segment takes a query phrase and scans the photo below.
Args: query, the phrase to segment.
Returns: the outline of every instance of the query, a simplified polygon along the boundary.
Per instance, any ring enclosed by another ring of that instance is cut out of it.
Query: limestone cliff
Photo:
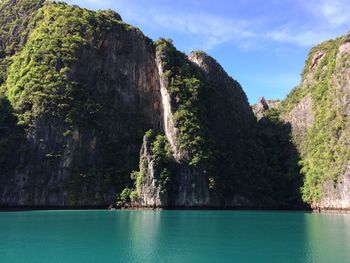
[[[257,105],[250,107],[245,94],[239,83],[228,75],[215,59],[200,51],[193,52],[188,56],[175,48],[170,40],[161,39],[155,42],[144,36],[140,30],[124,23],[119,15],[112,11],[91,11],[62,3],[39,0],[3,0],[0,6],[0,206],[78,206],[107,205],[116,201],[122,206],[161,207],[212,207],[301,208],[300,190],[301,186],[304,201],[316,208],[348,209],[350,197],[349,161],[349,113],[350,109],[349,76],[349,35],[323,44],[312,50],[304,70],[302,83],[282,102],[261,99]],[[302,187],[299,162],[300,157],[304,179]]]
[[[164,186],[160,183],[162,179],[161,177],[160,170],[158,169],[154,155],[151,139],[149,136],[144,136],[143,142],[140,154],[140,172],[138,172],[143,174],[138,175],[142,181],[138,183],[137,187],[138,193],[134,201],[137,206],[146,207],[166,207],[168,204],[168,196],[165,191]]]
[[[301,84],[293,90],[281,104],[279,108],[281,115],[285,122],[291,124],[294,142],[298,149],[301,156],[301,162],[304,179],[302,190],[303,199],[315,209],[328,210],[350,210],[350,183],[349,170],[350,150],[348,137],[350,129],[349,125],[350,81],[350,72],[349,68],[350,58],[350,51],[349,34],[333,40],[327,41],[313,48],[310,53],[303,72]]]
[[[106,205],[114,202],[117,196],[122,192],[140,206],[172,206],[176,207],[229,206],[252,204],[258,182],[252,186],[250,180],[259,177],[246,163],[254,159],[252,144],[248,140],[254,129],[256,121],[241,86],[226,74],[216,61],[202,52],[194,52],[188,57],[177,50],[170,41],[162,40],[154,43],[135,28],[124,23],[119,15],[112,11],[101,11],[95,12],[62,3],[20,0],[6,0],[1,3],[1,30],[5,32],[0,39],[4,72],[2,79],[0,109],[3,116],[0,120],[1,150],[5,157],[0,160],[0,205],[62,206]],[[145,136],[145,132],[150,129],[154,131]],[[139,164],[139,171],[132,173]],[[12,27],[6,23],[19,25]]]
[[[129,174],[137,166],[138,156],[143,134],[149,128],[158,129],[160,124],[160,106],[159,81],[152,41],[147,38],[137,29],[123,23],[118,14],[111,12],[93,12],[64,4],[46,3],[35,15],[36,25],[23,48],[12,57],[12,65],[8,67],[8,77],[2,89],[11,102],[13,110],[25,132],[25,139],[17,147],[22,149],[17,165],[13,169],[9,167],[1,173],[0,200],[1,205],[97,205],[113,203],[119,191],[130,181]],[[1,6],[11,13],[17,5],[16,1],[5,1]],[[41,60],[37,59],[42,49],[45,55]],[[30,1],[18,1],[28,7]],[[3,140],[9,139],[4,136]]]
[[[244,93],[238,82],[229,77],[219,64],[212,58],[203,52],[192,52],[188,57],[175,49],[170,41],[162,39],[157,42],[157,60],[160,77],[163,115],[162,129],[158,132],[163,133],[169,145],[170,153],[161,166],[154,161],[162,155],[164,159],[167,154],[161,154],[154,147],[159,144],[158,139],[145,136],[142,148],[139,171],[134,173],[135,189],[130,192],[129,196],[133,205],[152,207],[283,207],[300,205],[297,192],[299,185],[296,181],[298,173],[291,172],[288,165],[282,162],[273,163],[266,159],[265,153],[271,148],[263,149],[262,141],[265,137],[260,138],[255,118]],[[294,158],[293,151],[285,144],[283,151],[291,156],[286,162]],[[286,166],[282,171],[269,166]],[[162,173],[168,176],[162,178]],[[163,189],[160,185],[167,185]]]

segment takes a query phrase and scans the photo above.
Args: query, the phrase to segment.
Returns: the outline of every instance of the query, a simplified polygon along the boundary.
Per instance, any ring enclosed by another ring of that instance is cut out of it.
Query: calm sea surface
[[[121,262],[253,262],[283,263],[288,262],[343,263],[350,262],[350,215],[318,214],[299,212],[216,211],[56,211],[39,211],[35,212],[0,212],[0,262],[32,263],[37,262],[53,263],[58,262]]]

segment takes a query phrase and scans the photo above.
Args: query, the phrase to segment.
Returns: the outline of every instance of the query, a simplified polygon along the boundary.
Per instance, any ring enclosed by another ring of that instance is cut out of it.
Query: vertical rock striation
[[[139,148],[142,142],[143,133],[150,128],[158,129],[160,125],[160,104],[159,81],[152,41],[147,38],[137,29],[123,23],[118,14],[111,12],[93,12],[63,4],[47,3],[36,13],[37,25],[33,30],[23,51],[19,51],[14,57],[15,63],[25,56],[32,62],[40,49],[26,50],[35,46],[47,50],[47,54],[56,60],[55,52],[67,52],[60,46],[55,50],[49,48],[45,42],[36,37],[40,34],[55,43],[55,37],[60,36],[55,23],[60,23],[63,32],[68,24],[62,24],[59,19],[66,19],[78,28],[97,25],[101,28],[97,35],[78,31],[61,37],[63,43],[70,41],[72,34],[84,40],[70,51],[71,58],[58,62],[51,72],[62,75],[65,80],[64,86],[60,86],[48,99],[49,104],[45,104],[33,93],[29,93],[35,103],[23,107],[13,91],[14,87],[21,88],[21,80],[16,76],[17,72],[23,72],[21,78],[27,78],[23,70],[27,65],[22,62],[9,69],[9,75],[5,90],[21,117],[29,113],[32,117],[26,127],[26,140],[20,145],[23,149],[19,163],[14,170],[8,170],[2,175],[4,179],[0,189],[0,204],[5,205],[55,206],[60,205],[104,205],[114,202],[116,196],[124,186],[130,182],[129,173],[137,167]],[[61,101],[57,109],[49,107],[57,96]],[[45,82],[43,78],[38,84],[45,94]],[[50,24],[48,14],[52,15],[56,20]],[[87,17],[87,21],[78,20],[77,16]],[[34,115],[35,109],[45,109]],[[32,68],[36,66],[34,61]]]
[[[166,203],[168,207],[221,207],[254,206],[258,204],[253,199],[255,189],[247,178],[260,176],[255,174],[255,170],[242,162],[253,159],[254,145],[248,143],[248,138],[254,134],[256,120],[247,101],[246,96],[238,83],[228,76],[222,68],[214,59],[202,52],[192,52],[188,57],[176,50],[168,40],[160,40],[157,44],[157,60],[162,100],[162,111],[163,121],[162,128],[159,132],[164,133],[171,149],[171,161],[166,165],[170,173],[169,186],[161,196],[160,188],[155,186],[161,180],[159,174],[152,163],[155,157],[152,151],[142,150],[142,159],[147,160],[146,169],[141,166],[146,164],[140,161],[140,172],[144,179],[141,189],[136,186],[138,193],[137,203],[142,206],[162,206]],[[239,191],[240,185],[250,189],[245,191]],[[143,149],[147,149],[148,142],[144,140]],[[152,203],[150,196],[156,197]]]

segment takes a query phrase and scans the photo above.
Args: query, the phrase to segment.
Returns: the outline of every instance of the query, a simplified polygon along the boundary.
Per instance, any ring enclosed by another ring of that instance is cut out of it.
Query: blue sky
[[[300,75],[307,55],[311,47],[325,40],[347,33],[350,29],[350,0],[205,0],[65,0],[67,2],[91,9],[105,9],[110,8],[118,12],[122,17],[124,21],[138,27],[148,36],[155,40],[161,37],[171,38],[178,49],[187,53],[193,50],[203,50],[216,59],[232,77],[240,82],[248,97],[250,103],[255,103],[260,95],[270,99],[283,99],[293,87],[300,83]]]

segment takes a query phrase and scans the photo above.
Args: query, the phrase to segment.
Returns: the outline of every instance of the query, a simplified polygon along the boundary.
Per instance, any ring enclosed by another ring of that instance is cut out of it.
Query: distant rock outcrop
[[[278,108],[280,104],[280,100],[265,100],[265,98],[264,97],[260,97],[257,104],[252,105],[252,109],[254,113],[258,120],[259,120],[263,117],[265,112],[270,109],[276,109]]]

